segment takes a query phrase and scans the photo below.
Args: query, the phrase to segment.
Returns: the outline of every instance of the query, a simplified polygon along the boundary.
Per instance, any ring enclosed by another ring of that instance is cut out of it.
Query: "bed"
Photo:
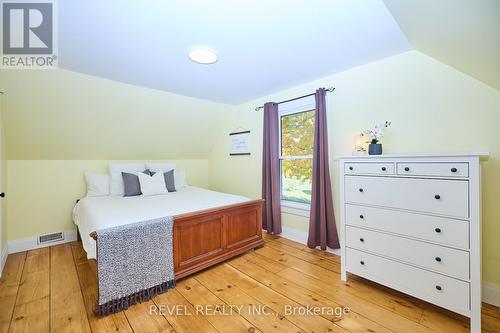
[[[265,243],[262,238],[262,200],[252,200],[245,197],[212,191],[192,186],[186,186],[175,192],[157,196],[119,197],[114,196],[88,197],[81,199],[76,205],[73,212],[73,219],[78,228],[83,247],[87,254],[87,259],[96,259],[96,243],[94,231],[103,228],[112,227],[167,216],[174,216],[173,242],[174,246],[174,268],[176,280],[262,245]]]

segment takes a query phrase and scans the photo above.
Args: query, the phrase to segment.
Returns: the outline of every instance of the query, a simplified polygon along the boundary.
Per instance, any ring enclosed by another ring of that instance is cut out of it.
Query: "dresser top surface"
[[[336,155],[335,158],[337,160],[368,160],[372,159],[374,160],[378,159],[411,158],[437,158],[444,157],[453,158],[478,157],[482,160],[485,160],[489,158],[489,152],[483,152],[460,152],[438,153],[416,153],[394,154],[370,155]]]

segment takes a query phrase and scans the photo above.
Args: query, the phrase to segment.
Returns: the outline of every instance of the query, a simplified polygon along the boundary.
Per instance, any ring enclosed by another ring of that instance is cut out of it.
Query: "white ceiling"
[[[381,0],[266,0],[216,0],[138,1],[67,0],[59,2],[59,63],[62,68],[133,84],[231,104],[236,104],[378,59],[409,50],[411,46],[384,4]],[[189,50],[197,46],[209,47],[217,51],[220,61],[213,65],[202,65],[191,62],[186,56]]]
[[[432,57],[482,81],[500,90],[500,0],[383,0],[389,9],[414,48]]]

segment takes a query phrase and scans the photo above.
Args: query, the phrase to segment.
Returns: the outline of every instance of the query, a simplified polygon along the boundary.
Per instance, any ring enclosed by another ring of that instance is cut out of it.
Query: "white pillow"
[[[186,172],[184,171],[179,171],[175,170],[174,173],[174,180],[175,188],[178,189],[188,186],[187,182],[186,181]]]
[[[176,168],[176,164],[174,163],[164,162],[166,163],[146,163],[146,169],[148,169],[151,171],[156,172],[160,172],[164,173]]]
[[[111,196],[124,196],[124,185],[123,181],[122,172],[135,173],[143,172],[146,168],[144,163],[117,163],[109,162],[110,184],[109,192]]]
[[[85,172],[85,176],[87,185],[87,197],[104,196],[108,196],[110,192],[110,178],[108,174],[102,174]]]
[[[146,196],[150,196],[155,195],[164,194],[168,193],[165,182],[164,176],[162,172],[158,172],[151,176],[141,173],[137,173],[139,180],[142,195]]]

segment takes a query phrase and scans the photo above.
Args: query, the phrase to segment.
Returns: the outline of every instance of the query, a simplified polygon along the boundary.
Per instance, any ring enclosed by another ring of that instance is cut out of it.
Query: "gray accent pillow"
[[[170,192],[174,192],[176,191],[174,177],[174,169],[171,170],[164,173],[163,172],[166,187],[169,193]],[[156,173],[152,171],[150,173],[151,177],[152,176]]]
[[[142,194],[140,186],[139,177],[135,174],[130,173],[122,172],[122,174],[124,185],[124,195],[125,197],[132,196],[137,196]],[[142,172],[143,173],[147,175],[151,175],[151,173],[149,169],[147,169]]]
[[[164,173],[164,176],[165,182],[168,192],[174,192],[176,191],[174,179],[174,171],[173,169],[169,171]]]

